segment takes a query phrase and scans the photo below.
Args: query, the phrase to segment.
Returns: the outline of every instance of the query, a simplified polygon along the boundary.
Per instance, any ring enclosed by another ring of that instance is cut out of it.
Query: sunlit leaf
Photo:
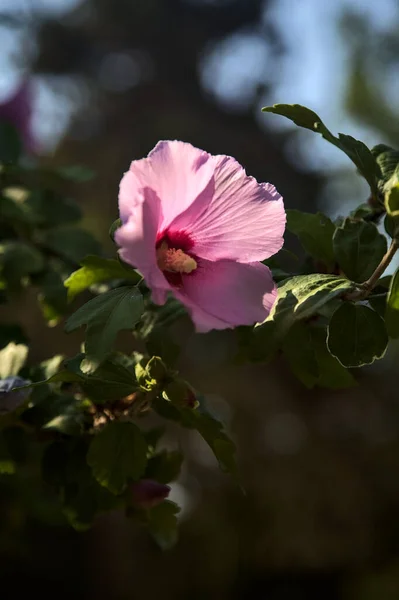
[[[71,300],[79,294],[94,284],[114,279],[130,280],[134,283],[140,282],[141,277],[137,272],[132,269],[125,268],[120,262],[114,259],[106,259],[96,256],[87,256],[81,263],[82,267],[73,273],[65,280],[64,284],[68,289],[68,300]]]
[[[278,338],[282,337],[296,321],[308,318],[314,315],[326,304],[338,296],[341,296],[354,288],[354,284],[346,278],[325,274],[310,274],[296,276],[284,281],[279,284],[277,301],[267,319],[256,328],[272,327],[267,323],[275,322],[275,330],[270,332]]]
[[[20,370],[24,365],[26,361],[28,353],[28,347],[23,344],[16,344],[13,341],[0,351],[0,378],[3,379],[7,377],[14,376],[18,374]]]
[[[85,346],[88,372],[96,368],[111,350],[117,334],[120,330],[133,329],[140,318],[143,311],[143,299],[139,290],[135,287],[119,287],[98,296],[89,301],[76,311],[66,322],[65,329],[68,333],[83,325],[87,325],[86,334],[86,342]]]
[[[371,190],[374,196],[378,197],[378,181],[381,175],[380,169],[372,153],[365,144],[348,135],[340,133],[337,138],[330,132],[317,114],[313,111],[301,105],[275,104],[275,105],[262,108],[263,112],[269,112],[283,116],[289,119],[299,126],[321,134],[325,139],[343,151],[352,161],[369,184]]]

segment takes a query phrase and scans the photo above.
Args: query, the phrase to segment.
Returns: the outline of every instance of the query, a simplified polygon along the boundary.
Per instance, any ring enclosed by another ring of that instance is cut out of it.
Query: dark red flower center
[[[181,287],[183,282],[183,276],[189,275],[195,271],[198,265],[196,257],[190,252],[194,244],[189,235],[182,231],[170,232],[172,231],[166,231],[158,235],[156,246],[157,265],[162,271],[165,277],[170,284],[176,287]]]

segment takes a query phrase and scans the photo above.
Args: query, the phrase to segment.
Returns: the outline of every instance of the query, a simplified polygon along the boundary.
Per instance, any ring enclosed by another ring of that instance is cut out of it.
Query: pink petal
[[[34,93],[31,79],[28,77],[21,81],[20,85],[10,97],[4,102],[0,104],[0,121],[4,120],[10,122],[18,131],[23,141],[26,152],[34,152],[38,150],[38,146],[37,142],[34,138],[32,131],[32,117],[34,98]]]
[[[226,156],[218,156],[214,175],[215,187],[214,194],[209,187],[208,192],[203,194],[182,214],[177,217],[170,226],[171,231],[184,230],[194,241],[193,253],[209,260],[230,259],[245,262],[259,261],[272,256],[282,248],[286,219],[282,197],[271,184],[258,184],[254,178],[246,175],[245,171],[234,158]]]
[[[119,209],[120,217],[123,223],[127,222],[136,209],[136,207],[141,205],[143,201],[143,189],[139,184],[138,180],[131,171],[127,171],[122,178],[119,189]]]
[[[214,329],[232,328],[241,325],[250,325],[264,320],[268,315],[276,299],[277,291],[269,269],[261,263],[254,263],[244,264],[228,260],[222,260],[215,262],[201,260],[198,270],[191,276],[185,276],[182,290],[173,290],[174,294],[188,309],[196,327],[197,331],[204,332]]]
[[[190,144],[178,141],[160,141],[145,159],[138,160],[131,163],[129,174],[125,176],[126,180],[125,188],[121,193],[119,203],[121,218],[125,219],[134,207],[137,198],[142,188],[149,187],[155,191],[161,201],[163,217],[161,228],[165,229],[175,217],[188,208],[209,185],[213,186],[212,177],[216,163],[215,158],[205,152],[194,147]]]
[[[165,302],[166,294],[170,287],[161,271],[158,267],[156,257],[156,241],[159,225],[162,219],[161,204],[159,198],[151,188],[144,188],[140,194],[136,195],[134,208],[127,220],[115,233],[115,241],[120,246],[119,253],[122,260],[138,269],[152,289],[154,302],[161,304]],[[129,193],[131,182],[128,172],[123,178],[121,184],[121,198]]]

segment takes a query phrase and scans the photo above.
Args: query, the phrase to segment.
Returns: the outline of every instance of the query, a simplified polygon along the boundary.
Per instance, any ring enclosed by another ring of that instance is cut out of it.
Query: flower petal
[[[258,184],[254,178],[246,175],[245,171],[234,158],[218,155],[215,159],[217,163],[214,175],[215,189],[213,194],[203,194],[182,214],[177,217],[170,226],[171,231],[185,230],[194,242],[193,251],[196,255],[213,261],[221,259],[237,260],[241,262],[251,262],[265,259],[279,251],[282,246],[286,219],[282,197],[270,183]]]
[[[186,210],[209,185],[213,186],[212,178],[216,162],[214,157],[204,151],[197,149],[188,143],[177,141],[160,141],[145,159],[137,160],[132,162],[123,188],[120,195],[119,205],[122,219],[124,219],[134,207],[136,198],[142,188],[149,187],[155,191],[161,201],[163,217],[161,228],[165,229],[177,215]]]
[[[34,100],[33,95],[32,80],[29,78],[23,79],[20,85],[10,97],[4,102],[0,103],[0,120],[9,121],[19,132],[24,143],[25,150],[29,152],[34,152],[38,150],[38,144],[33,135],[32,128],[32,116]]]
[[[183,288],[172,293],[187,307],[195,324],[197,331],[205,332],[214,329],[232,328],[241,325],[250,325],[264,320],[268,315],[278,294],[269,269],[261,263],[252,263],[244,264],[228,260],[223,260],[214,262],[201,260],[198,271],[184,278]]]
[[[127,171],[123,176],[119,188],[119,211],[122,222],[125,223],[129,220],[130,216],[134,214],[137,207],[141,205],[143,201],[143,188],[139,184],[138,180],[131,171]]]
[[[162,219],[161,203],[158,197],[152,189],[146,187],[136,196],[134,209],[124,224],[115,232],[115,241],[120,246],[119,253],[122,260],[138,269],[142,274],[148,285],[152,288],[153,298],[157,304],[163,304],[166,298],[166,294],[170,287],[157,264],[156,253],[156,241],[159,225]],[[130,186],[130,178],[125,176],[121,183],[121,196],[125,191],[126,187]]]

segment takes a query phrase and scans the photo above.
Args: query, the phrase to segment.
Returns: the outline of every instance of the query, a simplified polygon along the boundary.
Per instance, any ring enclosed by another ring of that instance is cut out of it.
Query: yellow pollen
[[[162,271],[166,271],[178,273],[185,273],[189,274],[197,268],[197,264],[195,260],[180,249],[169,248],[166,242],[163,242],[157,250],[157,262],[158,266]]]

